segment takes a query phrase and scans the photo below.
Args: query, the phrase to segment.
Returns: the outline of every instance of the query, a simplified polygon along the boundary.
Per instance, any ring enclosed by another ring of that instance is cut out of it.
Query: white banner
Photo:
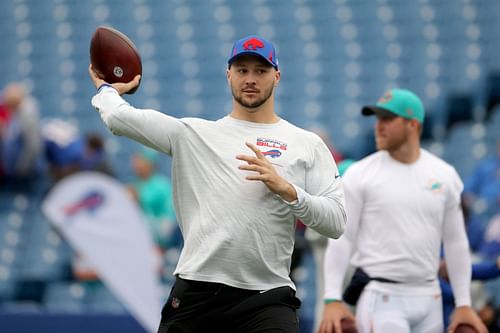
[[[145,329],[149,332],[156,332],[159,325],[161,309],[161,296],[157,263],[153,250],[154,246],[140,211],[122,184],[110,177],[96,172],[82,172],[63,179],[53,188],[42,205],[42,210],[75,250],[82,255],[95,270],[100,278]]]

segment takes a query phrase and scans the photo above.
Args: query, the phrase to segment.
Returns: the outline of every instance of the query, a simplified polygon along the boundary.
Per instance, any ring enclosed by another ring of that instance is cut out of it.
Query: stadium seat
[[[57,312],[83,313],[88,307],[87,305],[90,291],[88,290],[91,288],[83,284],[71,282],[53,282],[48,285],[43,300],[43,305],[47,310]]]

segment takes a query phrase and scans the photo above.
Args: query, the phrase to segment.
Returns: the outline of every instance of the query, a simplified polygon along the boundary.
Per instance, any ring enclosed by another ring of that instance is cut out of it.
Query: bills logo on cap
[[[278,61],[275,49],[272,43],[263,38],[259,36],[254,35],[250,35],[243,38],[235,42],[233,46],[232,51],[228,60],[229,65],[239,56],[245,54],[250,54],[257,55],[263,58],[268,62],[276,69],[278,69]]]
[[[258,48],[262,48],[264,47],[264,43],[260,40],[256,38],[250,38],[243,43],[243,48],[246,50],[255,50]]]

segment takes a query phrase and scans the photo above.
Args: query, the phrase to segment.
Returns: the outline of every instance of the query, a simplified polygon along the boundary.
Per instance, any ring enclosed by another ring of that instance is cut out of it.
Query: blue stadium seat
[[[38,216],[33,224],[32,233],[28,236],[27,243],[31,245],[25,249],[23,261],[20,267],[19,278],[24,281],[43,280],[49,281],[60,279],[67,277],[72,252],[66,242],[58,235],[45,218]]]
[[[44,308],[50,311],[58,312],[81,313],[87,310],[88,306],[87,305],[91,288],[84,284],[72,282],[53,282],[48,285],[43,300],[43,304]]]
[[[88,303],[88,307],[89,311],[103,313],[123,314],[128,312],[126,308],[106,286],[100,284],[95,287],[92,292],[89,296]]]

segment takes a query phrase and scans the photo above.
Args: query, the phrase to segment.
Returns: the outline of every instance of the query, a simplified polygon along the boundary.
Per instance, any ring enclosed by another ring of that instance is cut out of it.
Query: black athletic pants
[[[198,332],[241,333],[268,332],[299,333],[297,310],[300,306],[300,300],[295,297],[295,291],[289,287],[280,287],[263,292],[236,288],[222,284],[216,283],[194,281],[177,278],[166,303],[163,308],[161,321],[158,333],[179,333]]]

